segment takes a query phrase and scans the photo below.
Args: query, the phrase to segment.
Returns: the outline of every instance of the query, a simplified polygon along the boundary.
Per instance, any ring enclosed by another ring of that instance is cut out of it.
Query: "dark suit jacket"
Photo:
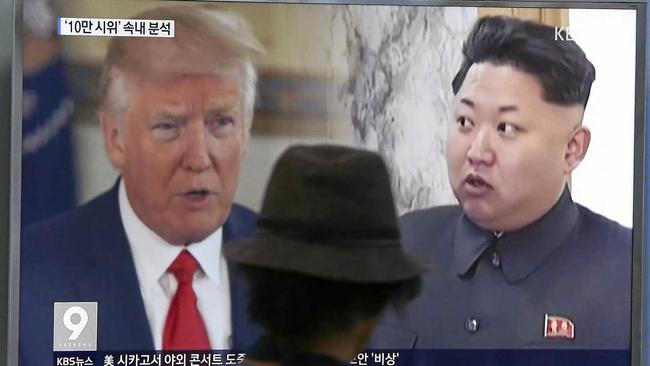
[[[631,230],[574,203],[567,190],[550,212],[531,225],[499,237],[474,225],[463,213],[459,206],[447,206],[417,211],[401,217],[402,238],[407,251],[420,258],[427,258],[432,264],[432,270],[423,276],[423,287],[419,296],[400,313],[389,312],[374,336],[370,348],[454,349],[459,348],[490,349],[524,348],[529,349],[626,349],[630,347],[632,243]],[[545,337],[545,314],[569,318],[575,326],[574,338]],[[403,334],[399,343],[395,336],[397,330]]]
[[[123,350],[144,351],[153,350],[154,344],[140,291],[133,259],[119,212],[117,183],[113,189],[99,196],[83,206],[43,222],[32,225],[23,230],[21,244],[20,313],[20,366],[41,366],[53,364],[53,302],[89,301],[98,303],[98,328],[97,339],[98,351]],[[249,322],[245,310],[246,292],[244,280],[234,267],[229,266],[233,340],[233,349],[244,349],[256,339],[259,333],[257,328]],[[229,216],[223,227],[223,242],[237,238],[251,236],[257,215],[242,206],[233,205]]]

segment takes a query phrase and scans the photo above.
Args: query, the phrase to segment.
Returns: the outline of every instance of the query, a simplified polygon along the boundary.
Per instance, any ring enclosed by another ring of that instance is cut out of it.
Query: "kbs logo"
[[[97,351],[97,302],[54,302],[54,324],[53,351]]]
[[[79,357],[56,357],[56,366],[92,366],[93,364],[92,359],[89,357],[85,358]]]
[[[573,37],[571,35],[570,28],[567,26],[556,27],[558,26],[554,27],[555,31],[554,38],[555,41],[574,41]]]

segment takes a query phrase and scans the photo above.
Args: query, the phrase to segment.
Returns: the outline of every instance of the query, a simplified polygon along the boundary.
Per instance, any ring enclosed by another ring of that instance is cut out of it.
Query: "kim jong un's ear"
[[[585,157],[591,140],[591,133],[589,129],[580,124],[572,132],[566,147],[565,158],[565,173],[569,174],[576,168]]]

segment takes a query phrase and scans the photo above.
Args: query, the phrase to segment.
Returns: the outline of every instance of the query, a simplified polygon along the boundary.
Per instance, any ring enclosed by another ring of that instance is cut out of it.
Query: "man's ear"
[[[248,144],[250,139],[250,130],[246,130],[246,126],[245,123],[242,127],[242,143],[240,151],[240,158],[243,159],[245,158],[247,151]]]
[[[584,158],[587,152],[591,138],[591,133],[588,128],[580,125],[572,132],[570,140],[568,141],[565,156],[565,173],[569,174],[577,167]]]
[[[117,170],[121,171],[125,163],[126,157],[124,138],[125,131],[125,126],[120,125],[125,122],[116,120],[114,114],[100,111],[99,115],[100,123],[105,149],[112,164]]]

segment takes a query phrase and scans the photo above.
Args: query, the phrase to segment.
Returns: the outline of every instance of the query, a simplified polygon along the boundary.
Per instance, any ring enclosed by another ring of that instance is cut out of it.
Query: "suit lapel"
[[[252,323],[249,318],[247,312],[247,287],[243,275],[236,265],[228,263],[229,280],[230,286],[231,310],[232,338],[231,349],[244,351],[256,340],[261,333],[259,327]],[[238,207],[234,205],[229,217],[223,228],[223,242],[250,235],[254,227],[254,220],[248,222],[240,216]]]
[[[118,209],[117,184],[108,194],[98,211],[101,215],[92,236],[88,238],[87,264],[80,274],[78,293],[87,301],[96,301],[98,305],[98,348],[102,350],[154,350],[154,345],[131,252]]]
[[[235,265],[229,265],[230,291],[231,299],[232,337],[232,349],[242,351],[246,350],[258,337],[261,333],[260,328],[251,322],[247,313],[247,292],[245,280]]]

